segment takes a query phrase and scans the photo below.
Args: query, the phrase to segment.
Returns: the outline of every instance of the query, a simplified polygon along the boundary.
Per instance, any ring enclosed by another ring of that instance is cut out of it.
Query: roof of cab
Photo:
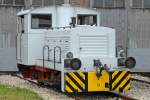
[[[58,6],[51,6],[43,7],[35,8],[31,8],[27,10],[22,10],[16,14],[19,16],[25,15],[31,13],[41,13],[45,12],[46,13],[50,13],[50,9],[55,9],[61,7],[67,7],[68,9],[73,8],[80,9],[85,11],[99,13],[99,11],[93,8],[93,9],[85,7],[77,6],[75,6],[67,4],[64,4],[60,6],[56,5]]]

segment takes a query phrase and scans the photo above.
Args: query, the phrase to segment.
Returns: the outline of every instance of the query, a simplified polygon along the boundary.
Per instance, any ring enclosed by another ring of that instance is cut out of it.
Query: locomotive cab
[[[48,82],[53,79],[61,81],[61,88],[63,92],[67,92],[71,93],[78,92],[86,92],[109,91],[124,91],[130,89],[130,73],[128,68],[131,68],[135,66],[135,59],[130,57],[126,60],[125,56],[116,57],[115,29],[100,26],[100,12],[94,9],[85,8],[81,7],[67,5],[55,6],[40,8],[19,11],[18,16],[18,22],[17,49],[17,61],[19,70],[25,78],[30,78],[35,80]],[[125,59],[122,64],[118,65],[118,61],[123,61],[119,59]],[[124,54],[121,51],[120,54]]]

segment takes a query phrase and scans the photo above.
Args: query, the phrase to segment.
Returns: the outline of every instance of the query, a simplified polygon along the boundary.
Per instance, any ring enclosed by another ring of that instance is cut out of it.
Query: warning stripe
[[[112,89],[115,89],[119,86],[117,85],[121,85],[120,84],[124,79],[122,78],[126,76],[126,72],[124,71],[125,72],[121,72],[120,75],[116,78],[117,79],[113,81],[112,85]]]
[[[84,73],[78,72],[80,73],[74,72],[68,72],[70,73],[66,73],[65,76],[65,80],[66,80],[65,84],[65,88],[66,92],[84,92],[86,89],[86,80],[85,79],[86,75]]]
[[[122,72],[120,71],[115,71],[118,73],[113,76],[112,77],[112,83],[114,83],[114,82],[119,76]]]
[[[122,77],[123,80],[121,84],[120,82],[120,84],[116,90],[117,90],[119,91],[119,87],[122,87],[120,88],[124,90],[129,90],[127,89],[122,88],[125,84],[128,84],[130,87],[130,81],[131,75],[129,73],[126,78],[123,79]],[[129,80],[129,84],[128,82]]]
[[[112,79],[114,79],[114,78],[117,74],[119,71],[120,70],[116,70],[112,75]]]
[[[67,81],[69,85],[68,85],[71,89],[72,87],[72,91],[77,91],[81,92],[81,89],[76,85],[74,81],[69,78],[71,77],[66,76],[66,81]]]
[[[81,72],[77,73],[85,80],[85,75],[86,77],[85,73]]]
[[[122,91],[127,90],[130,88],[130,80],[131,76],[129,71],[117,71],[119,70],[115,71],[112,75],[112,90],[118,91]]]
[[[130,82],[131,79],[129,79],[123,87],[122,85],[122,90],[127,90],[131,87]]]
[[[70,77],[71,75],[72,77],[77,83],[78,84],[84,89],[85,87],[84,81],[80,75],[79,77],[79,74],[71,72],[70,74],[69,72]],[[80,80],[80,78],[81,78],[81,79]]]
[[[66,91],[71,92],[75,91],[74,90],[74,89],[66,80],[66,86],[65,87]]]

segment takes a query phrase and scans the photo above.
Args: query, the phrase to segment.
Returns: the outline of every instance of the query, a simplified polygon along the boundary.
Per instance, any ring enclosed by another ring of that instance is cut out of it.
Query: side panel
[[[136,67],[133,69],[131,70],[134,72],[150,72],[150,68],[149,64],[150,60],[150,48],[131,48],[128,50],[129,56],[135,57],[137,64],[136,62]]]
[[[0,71],[18,71],[18,70],[16,66],[16,58],[15,60],[16,54],[16,49],[14,48],[8,48],[10,49],[6,48],[0,48]]]
[[[21,51],[20,55],[21,53],[20,58],[22,64],[28,64],[28,35],[26,34],[22,34],[21,40],[20,44],[21,43],[20,47],[21,45],[20,53]]]

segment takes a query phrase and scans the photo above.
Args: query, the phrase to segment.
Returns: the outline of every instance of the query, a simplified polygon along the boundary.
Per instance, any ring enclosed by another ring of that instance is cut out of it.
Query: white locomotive
[[[130,77],[129,68],[133,68],[135,65],[135,61],[133,57],[125,58],[124,56],[116,57],[115,29],[100,26],[100,14],[97,10],[74,6],[68,5],[63,5],[61,6],[55,6],[40,8],[19,11],[18,16],[18,24],[17,47],[17,61],[19,70],[25,78],[30,78],[36,80],[40,82],[48,82],[52,80],[56,80],[61,82],[61,90],[64,92],[74,93],[75,92],[84,92],[107,91],[122,91],[130,89]]]

